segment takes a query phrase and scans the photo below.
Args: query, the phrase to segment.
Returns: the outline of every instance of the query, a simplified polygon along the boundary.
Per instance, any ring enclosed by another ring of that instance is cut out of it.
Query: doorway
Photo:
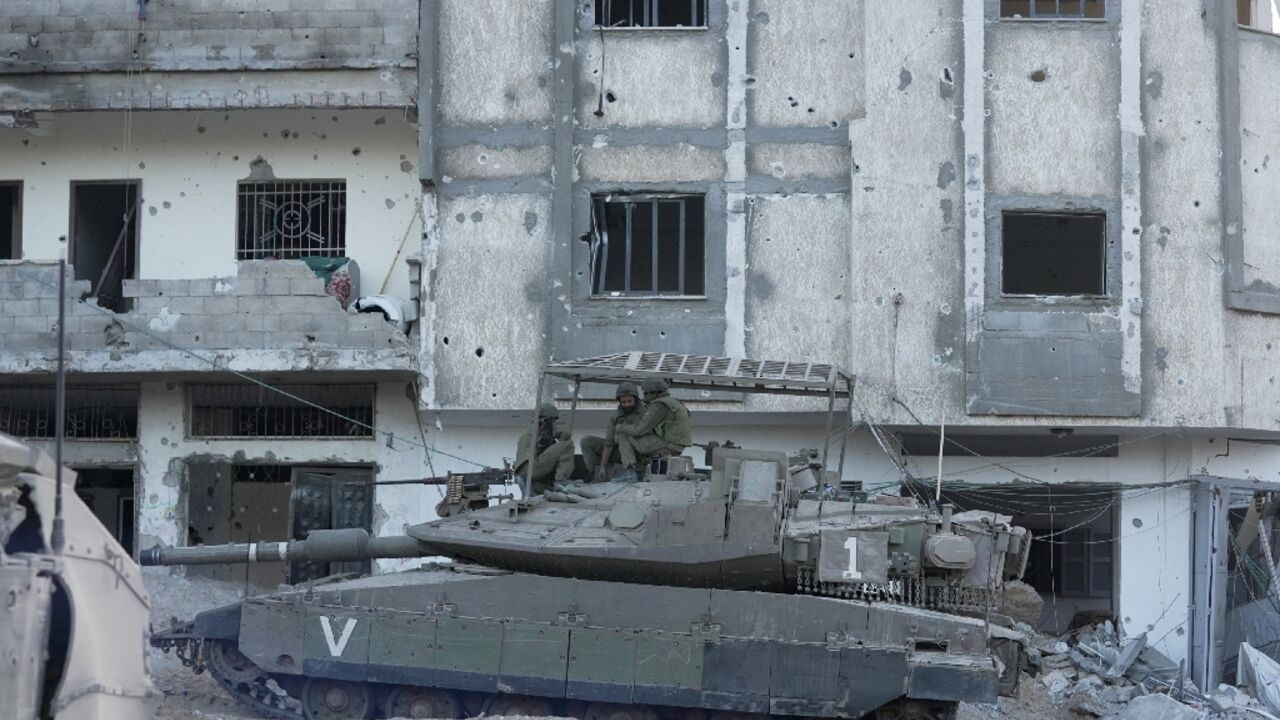
[[[77,478],[75,490],[77,495],[92,511],[130,557],[134,557],[136,518],[135,489],[135,475],[132,467],[91,467],[76,469]]]
[[[0,182],[0,260],[19,260],[22,256],[21,235],[22,223],[21,210],[22,184],[18,182]]]
[[[74,265],[76,279],[91,281],[91,294],[101,306],[120,312],[127,310],[128,305],[122,293],[124,280],[136,278],[138,242],[138,210],[140,180],[92,182],[73,181],[71,185],[71,229],[69,259]]]

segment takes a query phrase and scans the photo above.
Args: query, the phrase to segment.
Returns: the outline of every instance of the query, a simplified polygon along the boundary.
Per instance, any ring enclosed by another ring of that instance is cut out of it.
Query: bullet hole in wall
[[[479,358],[483,358],[485,352],[483,347],[475,348],[475,355]]]
[[[1032,72],[1029,77],[1034,82],[1039,83],[1043,82],[1047,79],[1047,75],[1046,71],[1042,69],[1039,69]]]
[[[443,338],[443,344],[445,345],[449,345],[450,342],[448,337],[447,336]]]
[[[361,148],[357,147],[354,147],[350,153],[354,156],[358,156],[362,153]]]

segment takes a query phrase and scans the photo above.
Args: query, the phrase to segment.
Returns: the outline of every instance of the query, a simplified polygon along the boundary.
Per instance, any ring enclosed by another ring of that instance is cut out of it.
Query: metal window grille
[[[1105,19],[1105,0],[1001,0],[1001,16],[1047,19]]]
[[[188,386],[189,414],[189,433],[191,437],[224,438],[272,437],[277,438],[366,438],[373,436],[375,386],[371,385],[282,385],[277,387],[288,395],[255,385],[245,384],[199,384]]]
[[[595,0],[595,23],[597,27],[615,28],[707,27],[707,0]]]
[[[703,296],[705,292],[704,196],[698,195],[597,195],[592,197],[592,223],[590,263],[593,296]]]
[[[79,440],[128,440],[137,438],[137,414],[139,390],[137,386],[68,386],[66,392],[65,438]],[[56,437],[55,406],[56,399],[54,386],[0,386],[0,432],[22,438],[52,438]]]
[[[237,260],[297,258],[312,256],[336,257],[345,255],[346,207],[346,181],[323,180],[319,181],[302,181],[240,182],[237,192]]]

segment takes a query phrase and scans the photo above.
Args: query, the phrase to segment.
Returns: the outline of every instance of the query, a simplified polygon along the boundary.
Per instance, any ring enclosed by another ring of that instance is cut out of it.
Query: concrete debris
[[[1195,719],[1236,720],[1251,717],[1270,717],[1263,705],[1242,689],[1223,684],[1210,695],[1203,694],[1185,677],[1182,666],[1148,645],[1146,633],[1130,638],[1124,637],[1108,619],[1095,624],[1081,627],[1062,638],[1040,635],[1024,624],[1017,627],[1028,636],[1027,651],[1030,664],[1041,672],[1036,684],[1043,687],[1050,705],[1043,717],[1100,718],[1104,720],[1189,720]]]

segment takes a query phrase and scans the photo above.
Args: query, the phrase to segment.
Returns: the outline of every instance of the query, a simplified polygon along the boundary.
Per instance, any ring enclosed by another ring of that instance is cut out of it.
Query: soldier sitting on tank
[[[592,482],[601,482],[608,479],[606,475],[609,464],[622,462],[617,440],[617,425],[625,423],[633,423],[639,420],[644,406],[640,399],[640,392],[633,383],[625,382],[618,385],[615,394],[618,404],[617,408],[610,418],[605,437],[587,436],[581,442],[583,458]]]
[[[531,495],[541,494],[552,487],[554,483],[568,481],[574,470],[574,446],[569,432],[560,421],[558,409],[552,403],[543,403],[539,408],[538,433],[530,479]],[[530,449],[533,444],[532,430],[527,430],[519,437],[516,459],[516,474],[526,478]]]
[[[645,408],[636,421],[620,423],[615,431],[618,448],[624,468],[624,476],[618,479],[633,481],[638,478],[643,462],[647,462],[649,458],[680,455],[691,442],[690,414],[684,404],[670,395],[667,383],[659,378],[649,378],[641,385],[644,393]]]

